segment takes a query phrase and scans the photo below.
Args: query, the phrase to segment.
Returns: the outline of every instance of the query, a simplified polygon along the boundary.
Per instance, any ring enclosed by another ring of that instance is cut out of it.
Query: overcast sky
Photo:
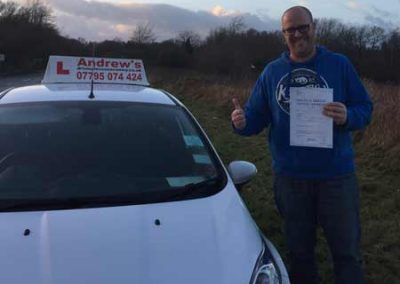
[[[125,40],[129,38],[136,25],[150,24],[158,40],[162,40],[175,37],[179,32],[186,30],[192,30],[203,36],[207,35],[210,30],[220,26],[227,25],[234,16],[241,16],[244,20],[246,27],[261,30],[279,29],[281,13],[292,5],[303,5],[309,8],[316,18],[336,18],[345,23],[378,25],[388,29],[400,27],[400,0],[385,0],[377,1],[367,0],[361,1],[347,0],[221,0],[217,2],[210,0],[166,0],[162,1],[152,0],[106,0],[98,1],[76,0],[43,0],[52,8],[56,23],[62,34],[75,38],[81,37],[90,40],[99,40],[119,38]],[[22,2],[27,0],[17,0]]]

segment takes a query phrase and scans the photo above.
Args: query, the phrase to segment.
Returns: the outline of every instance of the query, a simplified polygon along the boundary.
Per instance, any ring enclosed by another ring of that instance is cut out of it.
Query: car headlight
[[[250,283],[251,284],[290,284],[287,272],[285,267],[279,254],[275,248],[270,241],[263,237],[262,236],[263,247],[261,252],[257,260]]]
[[[274,263],[269,263],[264,265],[259,268],[255,277],[255,281],[252,283],[257,284],[279,284],[279,278],[274,265],[272,264]]]

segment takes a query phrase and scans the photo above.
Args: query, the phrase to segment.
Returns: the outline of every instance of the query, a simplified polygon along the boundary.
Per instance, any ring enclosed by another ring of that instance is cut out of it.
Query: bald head
[[[288,16],[298,15],[301,14],[307,16],[311,23],[312,21],[313,23],[313,17],[311,11],[307,8],[303,6],[293,6],[285,11],[282,16],[281,21],[282,23],[284,19],[284,18]]]
[[[293,61],[300,62],[304,62],[308,60],[314,56],[316,50],[315,41],[316,39],[315,26],[311,12],[306,8],[302,6],[294,6],[285,11],[283,15],[281,20],[282,26],[282,31],[287,45],[290,53],[290,57]]]

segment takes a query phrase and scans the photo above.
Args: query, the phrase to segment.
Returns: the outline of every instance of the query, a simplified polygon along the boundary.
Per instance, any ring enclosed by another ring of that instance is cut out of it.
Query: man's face
[[[313,53],[315,44],[315,26],[310,17],[304,10],[300,9],[294,9],[285,13],[282,19],[282,30],[292,58],[301,60],[302,59],[307,58]]]

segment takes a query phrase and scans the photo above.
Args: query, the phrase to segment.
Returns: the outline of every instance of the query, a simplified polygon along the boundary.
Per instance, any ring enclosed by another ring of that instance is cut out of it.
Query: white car
[[[63,284],[160,284],[235,284],[290,283],[285,267],[276,249],[260,232],[241,199],[235,186],[246,183],[257,172],[253,164],[237,161],[225,168],[204,132],[191,114],[176,98],[164,91],[140,85],[112,84],[52,82],[45,78],[45,84],[11,89],[0,94],[0,283]],[[68,57],[58,71],[85,72],[66,68]],[[100,68],[97,72],[109,72]]]

